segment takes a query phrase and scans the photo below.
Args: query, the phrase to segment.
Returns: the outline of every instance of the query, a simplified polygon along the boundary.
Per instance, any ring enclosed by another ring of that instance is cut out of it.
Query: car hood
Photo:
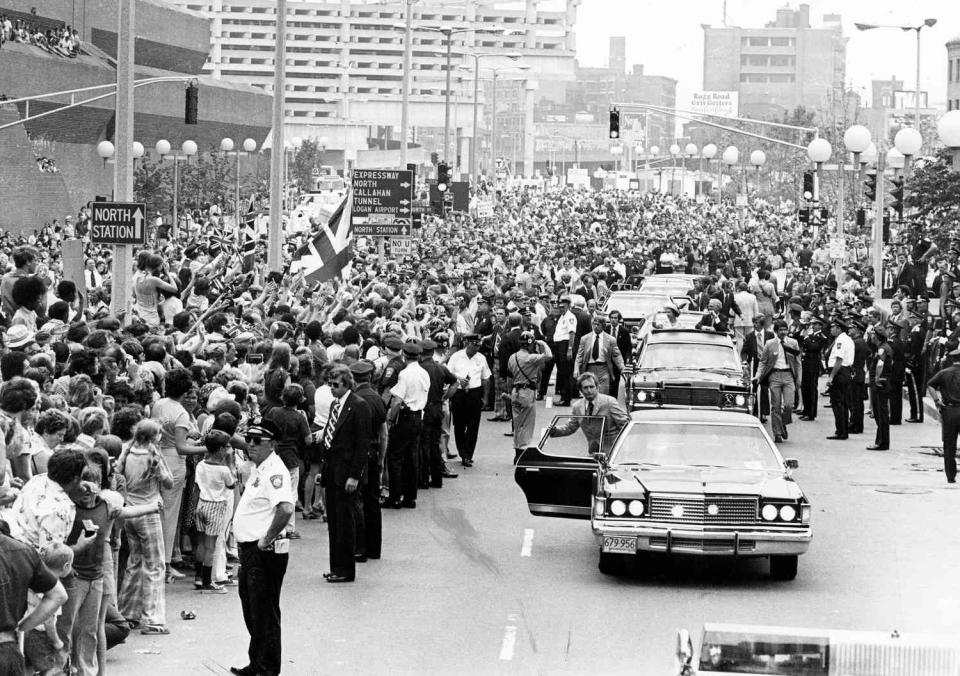
[[[798,485],[782,472],[771,470],[755,470],[728,468],[668,467],[640,468],[611,467],[605,477],[605,489],[612,495],[620,494],[634,496],[643,493],[674,493],[698,495],[707,494],[742,495],[754,495],[766,498],[792,500],[798,499],[804,495]]]
[[[724,373],[718,372],[699,371],[691,369],[676,369],[651,371],[637,370],[634,375],[635,384],[644,383],[657,384],[661,382],[673,386],[680,384],[696,387],[714,388],[718,385],[743,387],[743,380],[742,373],[732,371]]]

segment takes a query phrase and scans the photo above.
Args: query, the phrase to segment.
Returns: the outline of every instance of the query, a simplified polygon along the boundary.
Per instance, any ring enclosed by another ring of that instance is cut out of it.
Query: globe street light
[[[886,164],[891,168],[895,170],[902,170],[905,164],[905,158],[903,154],[895,148],[891,148],[886,155]]]
[[[732,167],[739,162],[739,151],[736,147],[731,145],[724,150],[721,156],[720,170],[719,173],[720,178],[718,188],[718,203],[722,203],[722,189],[723,165],[727,166],[732,176]]]
[[[763,150],[758,149],[751,152],[750,158],[750,163],[754,166],[756,173],[755,189],[759,194],[760,188],[760,170],[766,161],[766,156]]]
[[[235,151],[235,145],[234,140],[228,137],[221,140],[220,145],[220,149],[226,155],[235,154],[235,186],[234,203],[235,213],[234,217],[237,230],[237,237],[240,238],[240,220],[241,216],[240,199],[240,157],[251,153],[256,150],[257,145],[255,140],[251,138],[245,139],[242,144],[242,150],[238,147]]]
[[[944,145],[951,149],[953,163],[952,167],[953,171],[960,171],[960,110],[949,111],[939,119],[937,123],[937,129],[939,138]]]
[[[878,150],[875,143],[871,142],[867,149],[861,155],[860,159],[861,169],[866,166],[874,164],[878,158]]]
[[[707,171],[710,172],[710,161],[715,157],[718,150],[717,146],[713,143],[709,143],[702,148],[701,153],[701,158],[707,160]],[[701,175],[702,173],[702,167],[701,169]]]
[[[189,161],[189,157],[196,154],[198,149],[197,144],[191,140],[184,141],[181,146],[180,153],[171,155],[172,147],[168,140],[162,139],[155,144],[155,148],[160,156],[161,160],[170,159],[174,162],[173,208],[172,213],[173,217],[172,232],[173,239],[177,240],[179,232],[179,160]]]
[[[102,159],[105,166],[108,159],[112,158],[115,152],[114,144],[108,140],[103,140],[97,146],[96,151],[99,157]]]

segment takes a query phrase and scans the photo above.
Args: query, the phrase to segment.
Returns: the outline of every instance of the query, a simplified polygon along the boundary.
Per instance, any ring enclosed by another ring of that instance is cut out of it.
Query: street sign
[[[477,218],[492,218],[494,215],[494,206],[492,200],[488,198],[478,198],[476,202],[476,214]]]
[[[394,238],[390,240],[390,245],[391,253],[394,257],[413,256],[417,255],[417,247],[416,240],[412,238]]]
[[[144,224],[146,220],[146,208],[145,203],[105,202],[95,202],[90,205],[92,209],[91,220],[91,242],[102,244],[132,244],[144,245],[146,240],[146,229]]]
[[[352,176],[352,206],[351,217],[352,227],[354,235],[381,236],[409,236],[413,219],[412,208],[414,189],[413,171],[405,170],[368,170],[356,169]]]

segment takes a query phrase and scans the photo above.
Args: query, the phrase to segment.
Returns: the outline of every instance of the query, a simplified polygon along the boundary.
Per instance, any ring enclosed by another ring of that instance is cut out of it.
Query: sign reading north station
[[[92,202],[91,207],[91,238],[93,243],[143,245],[146,241],[146,203]]]
[[[367,169],[356,169],[352,175],[352,203],[351,218],[353,233],[358,236],[378,236],[403,237],[412,235],[413,219],[412,207],[414,191],[414,179],[413,172],[408,170]]]

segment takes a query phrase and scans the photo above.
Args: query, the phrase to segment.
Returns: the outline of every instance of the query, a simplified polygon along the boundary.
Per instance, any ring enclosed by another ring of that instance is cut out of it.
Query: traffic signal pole
[[[882,295],[883,283],[883,234],[885,193],[884,182],[884,167],[885,153],[878,153],[876,165],[877,166],[875,200],[875,212],[873,238],[873,249],[872,256],[874,264],[874,288],[877,299]]]

